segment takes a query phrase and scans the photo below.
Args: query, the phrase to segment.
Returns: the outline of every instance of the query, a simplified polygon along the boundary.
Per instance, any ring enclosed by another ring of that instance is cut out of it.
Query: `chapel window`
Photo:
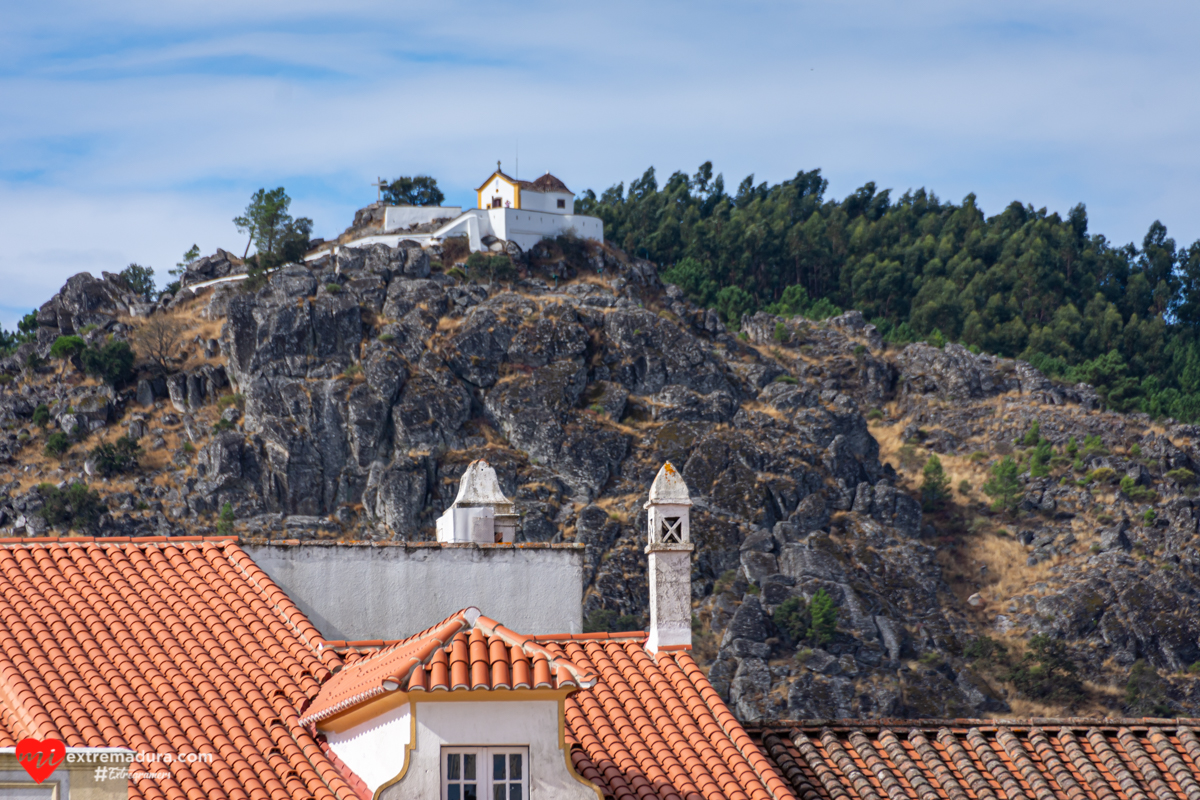
[[[492,197],[492,208],[498,208],[502,207],[502,199],[499,197]]]
[[[561,209],[565,209],[565,199],[558,199],[557,202],[557,207]]]

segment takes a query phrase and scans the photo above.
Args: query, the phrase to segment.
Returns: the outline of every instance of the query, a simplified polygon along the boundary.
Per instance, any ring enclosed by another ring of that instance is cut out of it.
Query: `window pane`
[[[460,779],[460,755],[452,753],[447,755],[447,778],[450,780],[456,780]]]
[[[522,762],[523,757],[522,754],[510,754],[509,758],[510,766],[509,778],[513,780],[518,780],[523,777]]]
[[[457,784],[450,784],[447,788],[447,796],[448,800],[460,800],[461,796],[461,787]]]
[[[476,776],[476,754],[463,754],[464,770],[464,777],[468,780],[475,780]]]
[[[505,756],[502,754],[493,754],[493,780],[504,780],[505,776]]]
[[[506,800],[507,794],[506,795],[507,787],[506,783],[495,783],[493,786],[493,800]]]
[[[522,786],[518,783],[514,783],[510,785],[509,800],[522,800]]]
[[[474,783],[463,784],[464,794],[463,800],[478,800],[476,786]]]

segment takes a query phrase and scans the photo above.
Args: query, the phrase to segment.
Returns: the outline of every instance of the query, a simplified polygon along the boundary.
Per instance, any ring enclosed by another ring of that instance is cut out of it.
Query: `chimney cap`
[[[683,479],[678,470],[668,461],[660,469],[650,489],[649,496],[649,504],[691,505],[690,495]]]
[[[454,504],[460,506],[510,506],[511,502],[500,489],[495,471],[484,459],[478,459],[469,464],[460,481],[459,489]]]

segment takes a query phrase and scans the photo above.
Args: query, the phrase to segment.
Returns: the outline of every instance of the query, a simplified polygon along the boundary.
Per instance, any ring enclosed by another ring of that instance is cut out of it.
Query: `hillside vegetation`
[[[895,198],[871,182],[841,200],[826,198],[827,182],[816,169],[771,186],[748,177],[730,194],[706,162],[693,177],[676,171],[660,189],[653,167],[627,187],[620,183],[599,195],[586,191],[576,210],[603,218],[608,241],[661,265],[664,279],[681,287],[692,300],[717,310],[734,326],[743,314],[761,309],[785,316],[828,317],[847,307],[860,310],[892,343],[957,341],[977,351],[1024,359],[1052,377],[1094,385],[1111,408],[1194,421],[1200,417],[1200,242],[1179,248],[1160,222],[1152,223],[1140,246],[1115,244],[1089,230],[1084,204],[1073,207],[1066,217],[1017,202],[988,218],[970,194],[959,204],[944,202],[923,188]]]

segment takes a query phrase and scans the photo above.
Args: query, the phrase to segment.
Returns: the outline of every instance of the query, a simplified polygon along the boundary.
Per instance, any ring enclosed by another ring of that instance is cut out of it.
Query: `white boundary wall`
[[[441,219],[448,220],[456,218],[462,214],[462,207],[403,206],[386,206],[385,212],[383,232],[388,233],[414,225],[425,224]]]
[[[329,640],[401,639],[430,627],[469,605],[520,634],[582,633],[583,544],[543,544],[335,543],[284,544],[243,542],[242,547]]]

